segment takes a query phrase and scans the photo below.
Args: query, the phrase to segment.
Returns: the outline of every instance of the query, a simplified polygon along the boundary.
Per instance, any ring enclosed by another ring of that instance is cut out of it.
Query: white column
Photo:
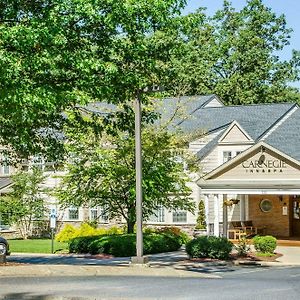
[[[245,201],[246,203],[245,195],[240,195],[240,219],[241,221],[245,221],[246,219],[246,205]]]
[[[209,235],[209,212],[210,214],[209,209],[209,198],[207,194],[205,194],[204,197],[205,213],[206,227],[207,231],[207,235]]]
[[[224,205],[223,203],[223,237],[227,237],[228,235],[228,214],[227,205]],[[223,197],[223,201],[226,201],[227,199],[227,194],[224,194]]]
[[[214,196],[214,236],[217,236],[218,237],[220,233],[219,230],[219,197],[216,193]]]

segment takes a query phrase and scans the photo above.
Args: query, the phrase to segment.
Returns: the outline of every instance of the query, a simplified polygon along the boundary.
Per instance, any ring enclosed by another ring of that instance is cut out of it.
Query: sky
[[[264,4],[272,9],[278,16],[282,14],[286,16],[287,23],[287,27],[293,29],[293,32],[291,34],[290,45],[287,46],[278,54],[282,60],[287,60],[291,58],[292,49],[300,50],[300,0],[263,0]],[[187,0],[187,5],[184,11],[186,13],[195,11],[199,7],[206,7],[208,15],[213,15],[216,10],[222,8],[223,0]],[[231,0],[231,2],[236,9],[240,9],[245,6],[247,0]],[[295,86],[300,88],[300,81],[291,85]]]

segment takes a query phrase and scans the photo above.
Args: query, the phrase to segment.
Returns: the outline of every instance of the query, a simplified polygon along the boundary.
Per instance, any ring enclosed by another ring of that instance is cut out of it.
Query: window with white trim
[[[102,223],[108,223],[109,221],[109,216],[108,218],[107,209],[106,211],[105,207],[101,207],[99,210],[99,222]]]
[[[161,205],[160,204],[150,217],[149,220],[151,222],[165,222],[165,208]]]
[[[96,208],[90,208],[90,220],[93,221],[98,221],[98,209]]]
[[[230,160],[236,156],[237,155],[243,152],[241,151],[223,151],[223,163],[224,163]]]
[[[182,210],[180,211],[173,211],[173,223],[186,223],[187,221],[187,211]]]
[[[68,219],[71,220],[78,220],[79,218],[79,209],[75,207],[70,207],[68,210]]]
[[[11,174],[10,173],[10,167],[8,161],[8,156],[4,154],[2,157],[2,174],[7,175]]]

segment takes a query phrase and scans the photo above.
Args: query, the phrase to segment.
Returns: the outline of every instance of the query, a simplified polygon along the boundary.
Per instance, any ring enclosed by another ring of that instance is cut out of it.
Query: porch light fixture
[[[241,201],[238,199],[232,199],[228,200],[230,201],[234,204],[237,204]]]

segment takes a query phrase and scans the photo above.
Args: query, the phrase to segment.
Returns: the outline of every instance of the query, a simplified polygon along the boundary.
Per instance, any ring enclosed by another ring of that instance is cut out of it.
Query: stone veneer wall
[[[279,195],[249,195],[249,220],[252,220],[254,226],[258,228],[265,228],[264,233],[268,235],[286,237],[290,236],[290,210],[289,195],[283,195],[281,200]],[[273,208],[270,212],[265,212],[261,211],[260,206],[260,201],[263,199],[268,199],[272,201]],[[286,204],[288,213],[287,215],[282,215],[282,209],[285,203]]]

